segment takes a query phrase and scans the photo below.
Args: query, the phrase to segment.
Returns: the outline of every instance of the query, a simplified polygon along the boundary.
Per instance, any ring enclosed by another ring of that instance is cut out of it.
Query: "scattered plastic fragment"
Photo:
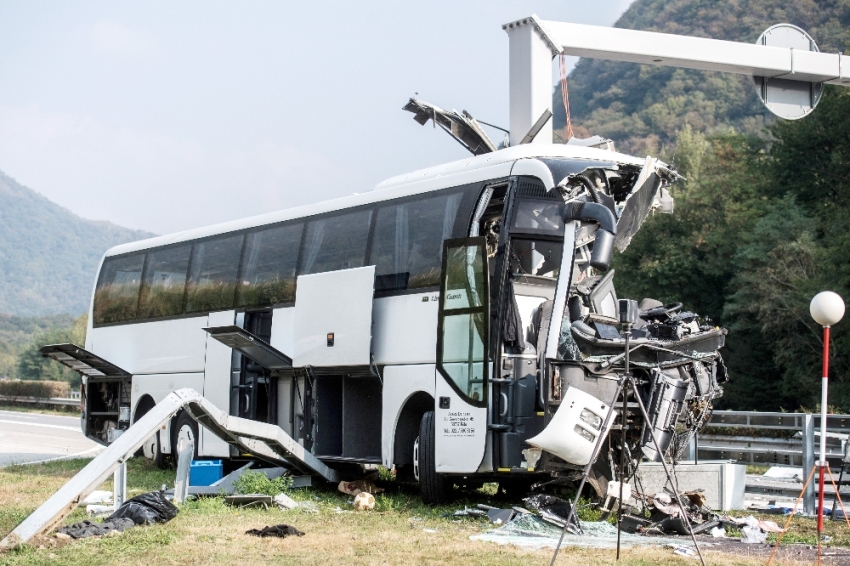
[[[251,529],[244,533],[260,537],[275,537],[284,538],[288,536],[304,536],[304,533],[292,526],[284,524],[278,524],[280,525],[267,526],[262,529]]]
[[[283,493],[281,493],[273,497],[273,501],[280,509],[292,509],[297,508],[299,504]]]
[[[741,529],[742,535],[742,542],[746,544],[762,544],[766,542],[767,535],[756,526],[751,526],[747,525]]]
[[[674,554],[687,557],[698,557],[696,551],[693,547],[686,546],[678,544],[669,544],[664,547],[672,549]]]
[[[775,522],[773,521],[768,521],[760,520],[757,526],[763,531],[769,533],[781,533],[785,531]]]
[[[719,526],[718,527],[714,527],[710,532],[711,536],[715,538],[725,538],[726,536],[726,532],[724,528]]]

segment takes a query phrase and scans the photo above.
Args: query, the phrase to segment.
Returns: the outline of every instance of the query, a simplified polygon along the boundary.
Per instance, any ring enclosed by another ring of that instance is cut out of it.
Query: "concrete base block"
[[[706,497],[706,505],[715,510],[725,511],[743,508],[746,483],[746,465],[720,461],[712,462],[701,462],[697,464],[682,462],[675,466],[675,474],[678,481],[679,490],[683,492],[702,489]],[[669,487],[663,466],[659,463],[644,462],[640,464],[638,471],[639,486],[633,479],[632,485],[633,491],[640,491],[648,496],[663,491],[665,486]],[[668,469],[673,470],[673,466],[668,465]]]

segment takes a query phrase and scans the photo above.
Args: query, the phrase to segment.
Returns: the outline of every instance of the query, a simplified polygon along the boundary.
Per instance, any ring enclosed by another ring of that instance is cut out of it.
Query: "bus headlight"
[[[593,428],[597,430],[601,430],[603,419],[599,416],[593,412],[587,409],[583,409],[580,414],[580,420],[584,422]]]

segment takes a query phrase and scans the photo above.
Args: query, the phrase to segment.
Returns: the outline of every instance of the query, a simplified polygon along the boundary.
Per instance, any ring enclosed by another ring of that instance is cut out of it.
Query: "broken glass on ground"
[[[562,529],[533,514],[518,514],[514,519],[505,525],[478,535],[471,536],[469,540],[493,542],[501,545],[510,544],[529,550],[552,549],[556,547],[561,536]],[[595,548],[615,548],[617,543],[617,528],[606,522],[587,522],[582,522],[582,537],[566,533],[560,546]],[[625,533],[621,533],[621,547],[626,548],[637,546],[650,546],[668,544],[691,545],[690,541],[666,537],[650,537]]]

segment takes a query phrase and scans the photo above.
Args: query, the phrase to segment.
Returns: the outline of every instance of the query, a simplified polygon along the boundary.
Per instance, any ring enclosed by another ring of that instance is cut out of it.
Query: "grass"
[[[45,405],[25,404],[0,403],[0,410],[20,412],[44,414],[49,415],[79,417],[80,413],[79,406],[64,406],[68,408],[63,409]]]
[[[315,511],[247,508],[238,509],[225,506],[221,498],[205,498],[183,503],[180,514],[168,524],[134,528],[119,536],[64,542],[51,536],[41,537],[15,550],[0,555],[0,563],[11,566],[61,564],[85,566],[127,564],[179,565],[200,563],[231,566],[263,563],[340,565],[345,564],[497,564],[514,565],[549,564],[551,550],[534,551],[469,540],[470,536],[493,528],[482,520],[443,516],[455,510],[479,503],[505,507],[512,503],[499,499],[493,484],[464,496],[450,505],[433,507],[423,506],[414,487],[387,482],[387,492],[377,495],[374,512],[354,513],[350,498],[330,485],[289,491],[294,500],[313,504]],[[0,537],[4,536],[89,460],[68,460],[28,466],[16,466],[0,469]],[[130,496],[159,488],[164,483],[173,485],[174,471],[159,471],[143,459],[129,461],[128,488]],[[674,556],[668,548],[624,549],[622,564],[633,566],[694,564],[693,559]],[[559,555],[558,564],[588,566],[613,563],[614,550],[564,548]],[[246,530],[281,523],[291,524],[307,535],[282,539],[261,539],[243,534]],[[753,566],[764,562],[763,558],[704,551],[708,564]],[[788,538],[813,543],[814,520],[796,519]],[[829,523],[827,532],[834,537],[833,544],[850,544],[844,524]],[[84,511],[79,509],[66,519],[66,525],[86,518]],[[101,489],[112,489],[109,481]]]

